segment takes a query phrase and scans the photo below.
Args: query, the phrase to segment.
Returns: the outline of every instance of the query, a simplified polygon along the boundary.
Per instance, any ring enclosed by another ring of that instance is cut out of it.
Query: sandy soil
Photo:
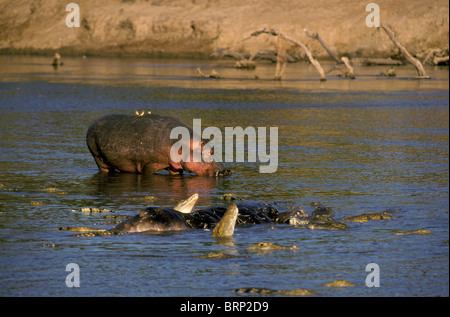
[[[64,10],[69,1],[51,0],[0,0],[0,54],[52,54],[57,51],[64,55],[137,56],[188,57],[207,58],[216,48],[230,45],[263,28],[275,28],[305,43],[318,58],[328,57],[318,42],[307,37],[303,31],[305,27],[311,32],[317,32],[338,55],[347,55],[351,57],[386,57],[396,54],[397,50],[383,31],[367,27],[365,21],[368,14],[364,9],[370,1],[306,0],[279,0],[188,0],[74,0],[80,7],[80,27],[66,27],[66,18],[69,13]],[[399,39],[413,55],[429,48],[449,49],[449,3],[445,0],[399,0],[395,1],[375,0],[380,8],[381,22],[391,27]],[[240,44],[236,49],[243,52],[252,52],[262,49],[274,49],[277,41],[273,36],[263,35]]]

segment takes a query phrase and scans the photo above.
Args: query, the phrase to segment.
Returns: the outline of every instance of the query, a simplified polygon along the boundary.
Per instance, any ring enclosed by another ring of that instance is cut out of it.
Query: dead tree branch
[[[320,64],[312,55],[312,54],[308,48],[301,42],[281,32],[277,31],[273,29],[269,30],[264,29],[263,30],[254,32],[251,36],[257,36],[264,33],[267,34],[275,36],[279,36],[279,37],[294,43],[295,44],[299,46],[304,50],[310,61],[319,73],[321,82],[322,81],[326,81],[326,77],[324,72]]]
[[[344,72],[344,76],[353,79],[355,78],[353,68],[350,64],[350,62],[348,58],[346,57],[341,57],[342,62],[345,64],[346,68],[346,70]]]
[[[305,27],[304,31],[306,34],[308,36],[319,41],[319,42],[322,46],[333,59],[339,64],[344,64],[346,69],[342,71],[344,76],[347,77],[354,79],[354,72],[347,57],[345,57],[339,58],[328,46],[325,42],[320,36],[317,32],[313,34],[311,34]]]
[[[234,47],[252,38],[253,36],[253,34],[251,34],[251,35],[229,46],[224,48],[217,48],[215,52],[210,55],[213,56],[221,58],[226,52],[230,50]],[[241,55],[238,53],[237,53],[237,54]]]
[[[427,64],[427,63],[434,66],[436,65],[443,64],[448,64],[449,57],[448,52],[448,47],[447,49],[443,49],[433,48],[434,49],[429,49],[424,52],[416,54],[416,58],[418,58],[422,59],[421,63],[423,64]]]
[[[339,59],[339,58],[328,46],[320,36],[317,32],[313,34],[311,34],[305,27],[304,31],[308,37],[310,37],[319,41],[319,42],[322,46],[327,52],[338,64],[342,64],[343,62],[343,61]]]
[[[395,36],[392,30],[386,26],[382,24],[380,26],[386,33],[393,42],[399,49],[408,61],[414,65],[416,69],[418,74],[418,78],[425,79],[429,79],[430,77],[431,76],[427,76],[422,64],[421,65],[420,61],[415,58],[409,54],[409,53],[406,49],[398,40]]]
[[[286,55],[286,50],[285,46],[281,37],[278,37],[277,50],[277,60],[275,74],[274,80],[281,80],[283,74],[286,67],[287,60]]]
[[[319,73],[321,81],[326,81],[326,77],[324,72],[321,66],[318,61],[314,58],[308,48],[302,42],[298,41],[283,33],[277,31],[273,29],[268,30],[265,28],[262,30],[253,32],[251,35],[225,48],[219,48],[211,55],[220,57],[224,55],[226,51],[231,49],[236,46],[254,37],[258,36],[262,34],[267,34],[275,36],[278,36],[283,39],[290,41],[299,46],[304,50],[310,61]]]
[[[434,65],[439,65],[441,64],[446,65],[444,64],[448,65],[449,63],[449,56],[439,57],[435,56],[432,63]]]

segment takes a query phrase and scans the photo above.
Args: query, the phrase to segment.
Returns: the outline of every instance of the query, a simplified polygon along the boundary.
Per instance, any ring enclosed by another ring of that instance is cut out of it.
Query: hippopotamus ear
[[[194,151],[196,151],[197,159],[199,161],[210,163],[215,159],[212,157],[214,154],[214,149],[207,145],[205,150],[205,145],[206,145],[211,141],[207,139],[200,139],[200,142],[194,142],[192,139],[191,143],[191,147],[194,153]]]
[[[203,139],[201,141],[201,146],[202,152],[203,154],[203,150],[206,143],[210,142],[210,140],[206,139],[207,140]],[[214,149],[212,148],[210,148],[209,153],[206,154],[210,154],[207,156],[211,156],[214,155]]]

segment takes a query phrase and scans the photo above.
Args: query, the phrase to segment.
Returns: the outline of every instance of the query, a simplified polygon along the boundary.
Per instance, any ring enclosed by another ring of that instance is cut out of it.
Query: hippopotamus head
[[[192,147],[191,158],[188,162],[183,162],[181,163],[184,169],[187,171],[193,172],[199,176],[222,176],[231,175],[231,171],[225,169],[222,163],[215,161],[213,149],[205,145],[209,140],[200,139],[198,142],[194,138],[191,142]],[[200,153],[201,160],[196,162],[194,155],[195,152]]]
[[[224,176],[231,175],[231,171],[225,169],[222,163],[215,161],[213,150],[205,145],[208,141],[208,140],[192,138],[194,139],[190,139],[189,146],[190,152],[183,153],[182,147],[177,150],[180,158],[178,161],[174,160],[172,167],[183,170],[190,173],[194,173],[200,176]]]

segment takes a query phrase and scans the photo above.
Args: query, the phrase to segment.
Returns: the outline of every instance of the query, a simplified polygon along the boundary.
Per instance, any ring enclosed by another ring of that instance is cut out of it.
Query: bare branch
[[[342,64],[343,62],[328,46],[320,36],[317,32],[313,34],[309,33],[309,32],[305,27],[304,31],[306,34],[308,36],[319,41],[319,42],[324,48],[327,52],[338,64]]]
[[[308,48],[301,42],[281,32],[279,32],[273,29],[269,30],[264,29],[263,30],[252,33],[252,35],[258,35],[264,33],[275,36],[279,36],[284,39],[290,41],[299,46],[304,50],[310,61],[319,73],[321,82],[322,81],[326,81],[326,77],[324,72],[320,64],[312,55],[312,54]]]
[[[415,58],[409,54],[409,53],[406,49],[398,40],[395,36],[392,30],[386,26],[382,24],[380,26],[386,33],[393,42],[400,50],[407,60],[414,65],[416,69],[418,74],[418,78],[428,79],[431,76],[427,76],[422,64],[421,65],[420,61]]]
[[[243,39],[225,48],[219,48],[215,50],[217,51],[211,55],[218,56],[222,56],[226,50],[229,50],[239,44],[250,39],[250,38],[258,36],[262,34],[268,34],[274,36],[278,36],[283,39],[290,41],[299,46],[304,50],[310,61],[317,70],[320,76],[320,81],[326,81],[326,77],[324,72],[321,66],[317,60],[313,56],[309,49],[301,42],[285,34],[280,32],[273,29],[269,30],[265,28],[258,31],[253,32],[250,36]]]

